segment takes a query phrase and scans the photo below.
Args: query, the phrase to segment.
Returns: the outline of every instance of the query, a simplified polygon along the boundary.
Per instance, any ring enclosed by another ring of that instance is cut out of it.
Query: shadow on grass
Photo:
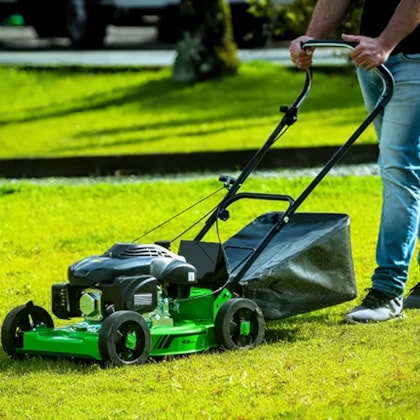
[[[261,127],[261,118],[267,118],[267,114],[259,116],[255,114],[244,119],[240,120],[233,118],[229,120],[225,120],[217,127],[208,125],[214,123],[216,124],[221,122],[221,118],[217,117],[211,118],[194,118],[194,125],[181,119],[177,121],[174,119],[170,122],[166,123],[164,122],[152,124],[148,123],[101,130],[86,130],[80,131],[71,137],[75,140],[83,140],[83,150],[79,144],[71,146],[51,148],[50,152],[55,153],[57,152],[62,153],[75,152],[78,154],[87,149],[91,151],[98,149],[103,150],[107,148],[112,149],[115,147],[130,146],[150,145],[156,142],[160,142],[164,137],[159,130],[171,129],[178,132],[171,132],[170,136],[173,141],[182,140],[186,137],[209,137],[232,130],[241,130],[245,131],[251,129]],[[367,114],[363,115],[359,111],[354,109],[345,113],[338,118],[328,119],[325,123],[330,129],[341,128],[345,124],[354,123],[354,130],[359,126]],[[278,120],[273,120],[272,125],[261,139],[261,143],[267,139],[281,121],[283,114],[278,113]],[[98,144],[97,139],[98,138],[109,137],[110,141],[102,142]],[[349,136],[351,132],[350,130],[347,137],[338,140],[343,143]],[[247,134],[242,134],[245,139]],[[229,149],[227,144],[225,150]],[[112,138],[117,135],[119,138]],[[266,120],[263,124],[267,124]],[[156,134],[152,134],[155,130]]]
[[[59,375],[67,375],[71,370],[78,373],[91,374],[103,369],[114,368],[112,365],[95,360],[82,359],[73,357],[35,356],[24,356],[17,358],[9,358],[4,354],[0,356],[0,373],[6,374],[23,375],[29,373],[49,371]],[[282,320],[267,322],[264,343],[269,344],[283,343],[306,342],[317,336],[320,325],[333,326],[341,325],[342,323],[320,312],[321,313],[308,313],[289,317]],[[154,357],[150,357],[146,364],[187,359],[192,356],[203,354],[222,354],[225,350],[215,348],[196,353]],[[308,325],[314,327],[308,329]]]
[[[268,321],[266,324],[266,328],[265,341],[271,344],[281,342],[286,342],[291,343],[301,341],[308,341],[313,338],[318,334],[321,325],[326,327],[333,326],[337,326],[342,324],[342,320],[338,319],[334,316],[327,315],[322,311],[318,312],[317,311],[291,316],[280,320],[272,321]]]
[[[59,153],[84,154],[86,150],[93,151],[97,149],[103,150],[107,148],[111,150],[115,147],[127,146],[134,145],[138,146],[142,144],[150,145],[156,142],[160,142],[164,136],[157,134],[150,135],[150,131],[146,136],[140,134],[145,130],[150,130],[150,128],[139,125],[112,130],[94,130],[87,132],[86,131],[75,134],[72,139],[85,139],[82,150],[80,145],[76,144],[72,146],[51,148],[50,153]],[[186,137],[195,136],[206,137],[225,132],[228,128],[229,130],[238,129],[248,129],[262,125],[257,120],[252,123],[248,120],[246,126],[242,123],[237,121],[229,122],[227,126],[214,127],[210,128],[206,126],[209,122],[208,119],[200,120],[193,120],[197,126],[193,132],[189,123],[187,127],[191,130],[181,130],[185,125],[183,122],[167,124],[162,123],[152,130],[158,131],[164,126],[182,131],[176,134],[172,132],[170,136],[173,142],[181,141]],[[111,136],[111,141],[98,144],[97,140],[98,136]],[[120,133],[119,139],[112,139],[112,135],[116,135]],[[200,125],[205,125],[205,128],[200,128]],[[215,123],[220,120],[214,119]],[[122,132],[124,139],[120,136]]]
[[[201,110],[200,118],[193,117],[189,123],[210,123],[215,121],[271,115],[276,105],[289,105],[295,100],[304,84],[305,75],[294,70],[279,69],[279,79],[273,78],[274,72],[263,71],[260,77],[254,73],[245,73],[238,76],[226,77],[220,80],[210,81],[191,86],[182,86],[171,81],[170,77],[165,77],[132,87],[115,89],[111,92],[86,96],[66,102],[54,107],[49,105],[25,109],[24,117],[11,117],[0,121],[1,125],[32,122],[53,118],[65,117],[73,114],[103,110],[112,107],[131,108],[131,112],[137,109],[140,117],[142,109],[152,110],[158,114],[170,109],[187,116],[192,111]],[[343,72],[338,71],[324,73],[319,74],[324,89],[313,89],[305,109],[310,110],[326,110],[335,104],[343,108],[355,106],[360,100],[351,94],[342,94],[347,87],[351,92],[358,88],[351,82],[343,82]],[[136,126],[138,130],[176,126],[182,123],[182,119],[171,123],[166,122]],[[69,70],[61,70],[58,75],[69,76]],[[101,133],[90,132],[91,136]],[[340,97],[340,104],[336,102]]]

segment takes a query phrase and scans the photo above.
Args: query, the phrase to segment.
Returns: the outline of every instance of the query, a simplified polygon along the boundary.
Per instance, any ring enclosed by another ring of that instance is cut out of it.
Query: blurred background
[[[275,45],[300,34],[304,31],[316,0],[0,0],[0,49],[39,48],[87,49],[118,48],[169,48],[178,42],[194,20],[201,27],[208,24],[208,14],[221,17],[225,24],[230,25],[234,42],[238,48],[258,48]],[[354,11],[343,25],[352,30],[358,20],[361,2],[354,1]],[[209,12],[205,16],[203,8]]]

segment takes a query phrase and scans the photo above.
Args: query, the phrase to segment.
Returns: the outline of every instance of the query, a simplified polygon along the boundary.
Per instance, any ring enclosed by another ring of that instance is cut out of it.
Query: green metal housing
[[[215,340],[214,331],[214,324],[217,313],[223,304],[233,296],[226,288],[218,296],[209,289],[192,288],[188,298],[177,299],[171,302],[167,316],[162,316],[155,312],[143,315],[150,329],[151,341],[150,356],[164,356],[199,352],[220,346]],[[23,346],[16,349],[16,354],[21,354],[70,357],[99,360],[103,360],[98,344],[102,322],[83,320],[80,322],[58,327],[50,328],[45,325],[40,325],[29,331],[25,331],[23,337]],[[125,344],[126,348],[136,348],[136,337],[130,336],[126,340]]]

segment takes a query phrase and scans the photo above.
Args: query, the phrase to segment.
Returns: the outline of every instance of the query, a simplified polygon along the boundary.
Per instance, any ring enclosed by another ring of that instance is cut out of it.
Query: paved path
[[[47,51],[0,51],[0,65],[52,66],[73,66],[77,65],[90,66],[137,66],[152,67],[171,66],[174,62],[176,55],[176,50],[136,51],[132,50],[114,51]],[[284,48],[280,49],[246,50],[239,50],[238,54],[241,62],[250,62],[256,60],[266,61],[281,64],[287,66],[292,66],[290,59],[288,50]],[[332,49],[323,49],[315,52],[314,61],[314,66],[340,66],[348,64],[347,55],[343,54],[343,51],[336,51]]]

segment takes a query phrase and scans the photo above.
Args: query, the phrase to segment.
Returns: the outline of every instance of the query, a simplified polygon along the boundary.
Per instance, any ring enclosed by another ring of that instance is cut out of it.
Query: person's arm
[[[313,48],[308,48],[304,50],[301,47],[301,43],[311,39],[321,39],[330,35],[339,25],[345,16],[352,0],[318,0],[312,15],[311,20],[305,33],[305,35],[299,37],[292,41],[289,48],[292,60],[296,66],[303,69],[309,67],[312,63]]]
[[[390,51],[394,49],[398,43],[413,31],[420,23],[420,0],[401,0],[392,17],[389,23],[379,37],[383,45]]]
[[[318,39],[326,38],[337,28],[344,18],[348,10],[350,4],[352,0],[318,0],[313,12],[312,18],[306,31],[305,36]]]
[[[413,31],[420,23],[420,0],[401,0],[388,24],[383,31],[377,38],[373,38],[361,36],[343,34],[342,37],[345,41],[352,42],[356,42],[358,45],[350,55],[353,60],[356,64],[369,70],[385,62],[397,44]]]

